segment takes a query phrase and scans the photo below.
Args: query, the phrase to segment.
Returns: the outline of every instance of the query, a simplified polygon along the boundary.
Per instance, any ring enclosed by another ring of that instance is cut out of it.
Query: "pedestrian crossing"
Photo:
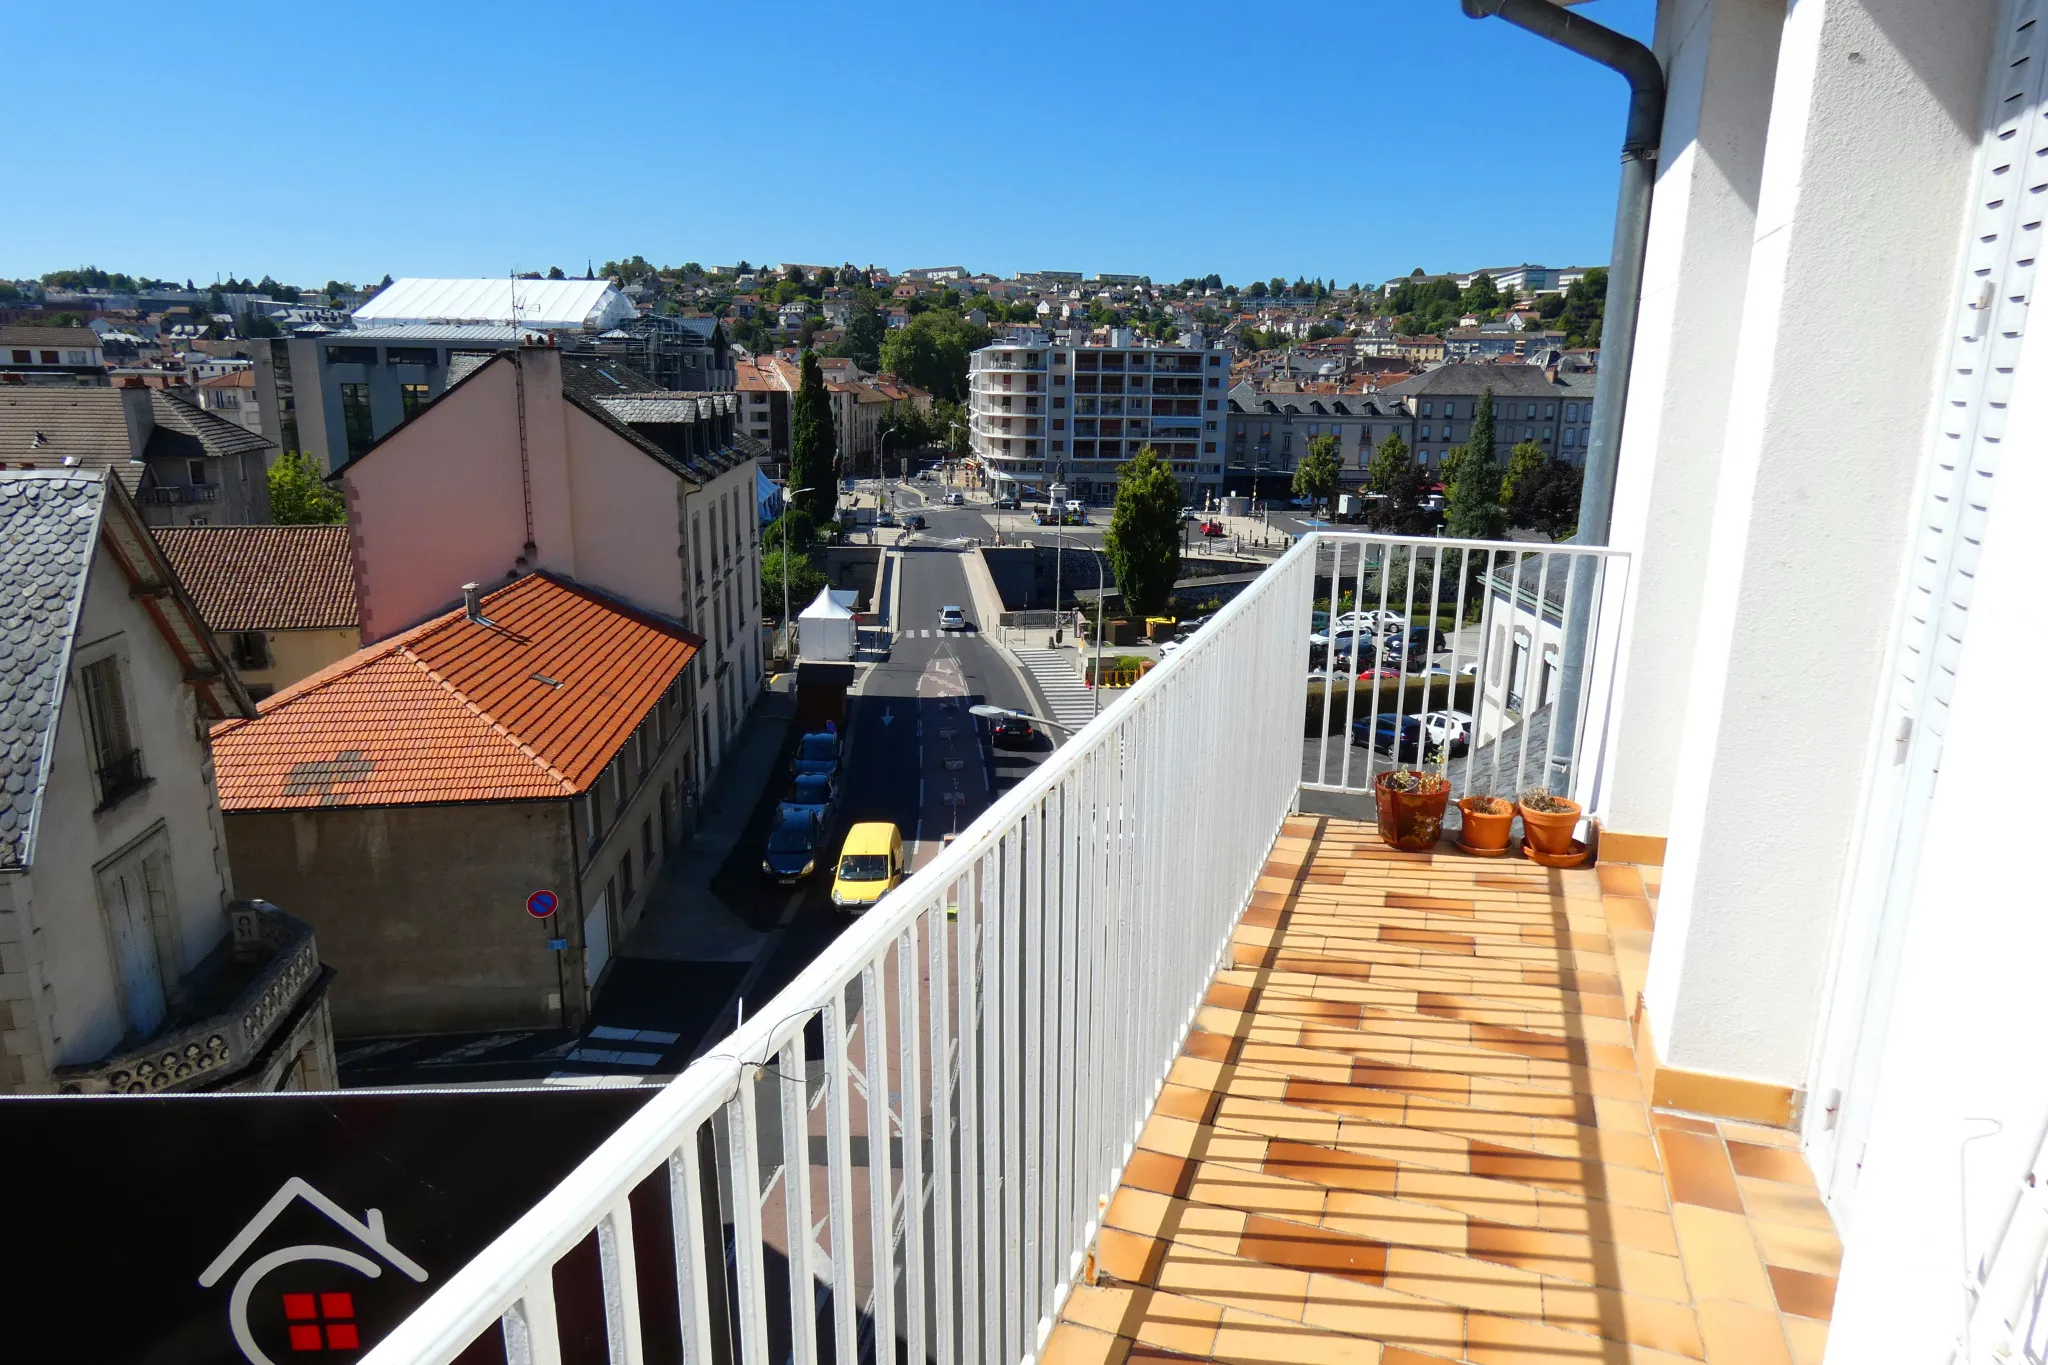
[[[1014,652],[1030,673],[1051,710],[1051,719],[1077,729],[1092,719],[1095,707],[1090,691],[1084,686],[1067,653],[1057,649],[1019,649]]]
[[[896,638],[904,640],[934,638],[965,635],[973,635],[977,633],[975,626],[970,625],[958,630],[951,630],[924,628],[905,630],[897,633]]]

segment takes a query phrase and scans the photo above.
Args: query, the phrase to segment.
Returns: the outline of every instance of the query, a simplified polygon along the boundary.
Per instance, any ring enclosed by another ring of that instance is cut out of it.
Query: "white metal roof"
[[[636,310],[620,291],[604,280],[443,279],[409,277],[395,281],[352,313],[355,320],[360,323],[515,323],[534,328],[606,330],[637,316]]]

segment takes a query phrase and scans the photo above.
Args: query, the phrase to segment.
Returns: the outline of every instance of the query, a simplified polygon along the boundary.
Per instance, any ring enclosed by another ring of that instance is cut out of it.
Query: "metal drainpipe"
[[[1620,73],[1629,81],[1631,93],[1622,149],[1622,169],[1605,304],[1590,445],[1586,452],[1579,523],[1573,544],[1606,545],[1609,537],[1619,443],[1628,393],[1666,91],[1663,73],[1655,55],[1645,45],[1545,0],[1461,0],[1464,13],[1471,18],[1498,17]],[[1565,792],[1573,783],[1571,754],[1577,738],[1596,570],[1589,561],[1574,564],[1570,585],[1563,666],[1550,750],[1556,756],[1548,781],[1552,791]]]

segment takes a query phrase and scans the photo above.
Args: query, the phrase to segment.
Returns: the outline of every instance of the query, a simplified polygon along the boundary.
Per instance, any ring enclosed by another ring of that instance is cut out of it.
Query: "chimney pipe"
[[[481,612],[480,584],[471,581],[462,586],[465,615],[470,622],[478,624],[487,624]]]

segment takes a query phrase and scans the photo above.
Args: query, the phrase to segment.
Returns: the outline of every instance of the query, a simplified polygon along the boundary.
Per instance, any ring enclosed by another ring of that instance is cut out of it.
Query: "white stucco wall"
[[[370,643],[404,630],[460,601],[462,584],[475,580],[489,590],[503,584],[523,550],[525,516],[519,475],[517,413],[511,364],[497,361],[471,377],[454,397],[431,406],[343,475],[355,560],[363,642]]]
[[[142,605],[133,599],[118,564],[102,546],[96,554],[83,610],[30,872],[31,916],[47,990],[39,991],[45,1067],[95,1061],[119,1045],[125,1030],[109,935],[96,881],[96,868],[160,826],[168,837],[174,921],[170,954],[158,957],[167,997],[176,1002],[182,978],[229,933],[225,905],[232,896],[209,757],[196,729],[196,703],[178,660]],[[151,784],[98,814],[88,736],[77,680],[78,660],[95,658],[109,645],[125,660],[124,676],[130,723]]]
[[[1708,561],[1710,519],[1725,435],[1784,5],[1782,0],[1662,0],[1656,48],[1667,69],[1668,97],[1627,412],[1618,464],[1610,543],[1633,556],[1633,584],[1626,600],[1615,714],[1599,814],[1607,828],[1639,834],[1667,834],[1704,585],[1713,571]]]
[[[2036,850],[1990,803],[2015,794],[2015,740],[2011,701],[2015,683],[2048,676],[2048,637],[2040,613],[2038,529],[2048,514],[2048,333],[2034,328],[2025,341],[1957,673],[1938,783],[1927,813],[1919,874],[1898,959],[1901,966],[1887,1031],[1864,1044],[1883,1047],[1868,1143],[1857,1185],[1827,1356],[1830,1362],[1943,1359],[1960,1325],[1959,1274],[1982,1254],[2009,1205],[2048,1116],[2048,1070],[2039,1065],[2040,965],[2048,960],[2048,927]]]
[[[1908,510],[1938,391],[1935,379],[1953,287],[1996,0],[1804,0],[1787,12],[1745,298],[1676,783],[1659,919],[1645,993],[1663,1060],[1676,1067],[1803,1085],[1836,915],[1901,575]],[[1855,327],[1856,298],[1884,280],[1884,327]],[[1911,186],[1911,212],[1880,211],[1873,187]]]

